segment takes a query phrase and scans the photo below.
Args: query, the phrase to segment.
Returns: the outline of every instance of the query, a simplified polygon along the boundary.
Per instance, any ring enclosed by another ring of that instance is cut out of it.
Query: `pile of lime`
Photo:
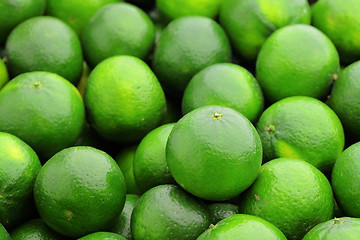
[[[360,240],[360,0],[90,0],[0,0],[0,240],[317,240]]]

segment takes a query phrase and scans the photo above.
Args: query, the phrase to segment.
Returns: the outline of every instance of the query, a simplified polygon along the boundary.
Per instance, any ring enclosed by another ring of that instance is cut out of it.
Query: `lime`
[[[3,61],[0,58],[0,89],[7,83],[9,79],[7,69]]]
[[[344,133],[340,120],[332,110],[327,105],[316,99],[308,97],[297,96],[287,98],[275,103],[265,110],[261,116],[257,125],[257,129],[263,145],[264,153],[264,160],[268,161],[275,158],[282,157],[301,159],[310,163],[322,171],[330,171],[336,159],[342,152],[345,144]]]
[[[238,206],[230,203],[215,203],[208,205],[208,206],[212,224],[216,224],[217,223],[223,219],[231,215],[239,213],[238,210]]]
[[[7,231],[0,222],[0,239],[5,240],[12,240],[10,237],[9,233]]]
[[[313,226],[332,218],[334,209],[333,196],[331,186],[326,177],[320,171],[310,164],[302,160],[286,158],[279,158],[271,161],[263,165],[259,175],[252,186],[246,191],[240,204],[239,211],[243,213],[258,216],[268,221],[276,226],[286,235],[289,240],[301,239]]]
[[[252,122],[256,121],[259,116],[263,111],[264,103],[262,92],[258,83],[252,74],[244,68],[235,64],[225,63],[220,63],[208,67],[202,70],[193,77],[187,86],[183,96],[182,105],[183,115],[197,108],[208,105],[219,105],[231,108],[240,112]]]
[[[35,202],[40,215],[47,225],[63,235],[74,238],[110,227],[115,217],[119,215],[123,208],[125,201],[125,183],[123,175],[120,169],[114,160],[104,152],[91,147],[73,147],[62,150],[45,163],[36,179],[34,191]]]
[[[137,58],[129,56],[117,56],[108,59],[99,64],[90,74],[86,88],[85,95],[85,102],[87,107],[90,124],[104,139],[120,142],[132,142],[137,141],[158,125],[162,119],[165,109],[165,97],[161,86],[156,77],[148,66],[141,60]]]
[[[53,17],[45,16],[41,16],[32,18],[21,23],[12,31],[7,40],[6,44],[6,48],[8,60],[8,69],[11,76],[16,76],[22,73],[36,71],[44,71],[56,73],[73,83],[76,84],[80,78],[82,71],[82,67],[83,61],[81,45],[76,33],[67,25],[61,21]]]
[[[199,108],[187,114],[176,123],[168,139],[166,150],[166,157],[170,171],[177,183],[187,191],[192,194],[203,199],[216,201],[227,200],[236,196],[249,187],[258,175],[262,160],[262,149],[260,139],[255,129],[249,120],[235,110],[224,107],[211,105]]]
[[[161,185],[151,189],[142,195],[132,214],[131,225],[132,232],[134,240],[147,239],[161,240],[170,239],[183,240],[194,239],[202,233],[210,224],[210,220],[208,212],[205,205],[200,201],[195,198],[184,191],[180,187],[173,185]]]
[[[115,233],[103,232],[96,232],[98,233],[94,233],[90,234],[78,239],[79,240],[126,240],[126,238],[122,237],[122,236]]]

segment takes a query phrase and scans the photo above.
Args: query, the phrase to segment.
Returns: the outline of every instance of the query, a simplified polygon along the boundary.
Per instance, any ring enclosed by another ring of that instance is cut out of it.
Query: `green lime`
[[[231,108],[240,112],[251,121],[255,122],[264,109],[264,99],[259,84],[251,73],[244,68],[235,64],[225,63],[221,63],[210,66],[202,70],[193,77],[187,86],[183,96],[182,105],[183,115],[197,108],[208,105],[219,105]]]
[[[0,222],[0,239],[5,240],[12,240],[10,237],[9,233],[7,231]]]
[[[239,213],[238,208],[238,206],[230,203],[215,203],[208,205],[212,225],[217,223],[223,219],[231,215]]]
[[[205,17],[182,17],[171,22],[164,30],[155,49],[152,66],[159,79],[169,90],[175,92],[172,94],[181,94],[192,77],[199,71],[206,67],[216,63],[230,62],[231,52],[229,41],[223,29],[214,21]]]
[[[85,101],[88,113],[90,124],[104,139],[120,142],[132,142],[141,140],[141,138],[158,125],[161,121],[165,111],[165,96],[159,82],[149,67],[140,59],[130,56],[117,56],[105,60],[96,67],[91,73],[89,77],[85,92]]]
[[[0,184],[0,223],[6,227],[12,227],[28,217],[33,213],[34,204],[33,201],[33,190],[35,179],[41,167],[41,164],[35,152],[24,142],[18,138],[10,134],[4,132],[0,132]]]
[[[113,3],[101,8],[91,19],[84,29],[82,36],[82,42],[86,58],[90,66],[94,67],[103,60],[112,56],[119,55],[131,55],[143,59],[147,56],[153,45],[155,38],[155,32],[153,23],[146,13],[137,7],[127,3]]]
[[[240,240],[244,239],[249,240],[286,240],[285,235],[277,228],[272,224],[258,217],[244,214],[236,214],[228,217],[224,219],[214,226],[212,226],[206,231],[197,238],[197,240]]]
[[[139,196],[131,194],[127,194],[125,203],[124,208],[121,213],[116,219],[114,224],[110,229],[110,231],[119,234],[123,236],[127,239],[130,240],[134,238],[132,238],[131,227],[131,217],[133,210],[137,204],[137,202],[139,198]]]
[[[228,34],[237,53],[247,60],[255,61],[259,51],[264,42],[272,33],[278,29],[288,25],[299,24],[310,24],[311,20],[311,14],[310,7],[307,0],[274,0],[270,1],[266,0],[226,0],[222,5],[220,11],[220,22]]]
[[[9,79],[7,69],[3,61],[0,58],[0,89],[7,83]]]
[[[292,25],[280,29],[275,32],[266,40],[259,53],[256,64],[256,76],[264,92],[265,97],[271,102],[274,102],[290,96],[308,96],[321,99],[327,96],[334,78],[336,77],[340,67],[339,58],[336,48],[330,40],[322,33],[314,27],[306,25]]]
[[[314,26],[326,34],[330,38],[337,48],[342,62],[347,63],[351,63],[360,59],[360,4],[359,0],[349,0],[345,1],[339,0],[318,0],[312,7],[312,13],[313,17],[312,21]]]
[[[336,159],[343,150],[345,142],[344,137],[344,132],[340,121],[336,114],[324,103],[314,98],[299,96],[287,98],[277,102],[264,111],[259,120],[257,125],[257,129],[261,139],[264,151],[264,160],[268,161],[272,159],[280,157],[301,159],[310,163],[322,171],[330,171]]]
[[[115,233],[105,232],[95,232],[97,233],[93,233],[80,238],[77,240],[126,240],[126,238],[122,237],[122,236]]]
[[[153,187],[163,184],[174,183],[174,180],[169,170],[166,159],[166,144],[169,136],[175,124],[174,123],[161,126],[153,130],[143,138],[138,147],[136,151],[134,162],[134,172],[135,180],[141,190],[144,192]]]
[[[218,201],[230,199],[238,195],[250,186],[258,175],[262,160],[262,149],[261,142],[256,130],[248,119],[233,109],[219,106],[211,105],[199,108],[187,114],[176,123],[168,139],[166,150],[166,157],[170,171],[177,183],[187,191],[196,196],[208,200]]]
[[[8,62],[8,69],[11,76],[16,76],[22,73],[36,71],[44,71],[56,73],[73,83],[76,84],[81,77],[83,60],[81,45],[80,41],[75,32],[67,25],[61,21],[53,17],[45,16],[41,16],[32,18],[21,23],[12,31],[7,40],[6,47]]]
[[[242,213],[253,215],[263,218],[276,226],[286,235],[289,240],[301,239],[312,227],[333,217],[334,204],[331,186],[327,179],[320,171],[310,164],[302,160],[286,158],[280,158],[270,161],[262,166],[258,177],[250,188],[246,191],[240,204],[239,211]]]
[[[135,154],[137,147],[138,146],[132,146],[124,149],[117,155],[115,159],[118,164],[124,175],[126,186],[126,192],[129,194],[141,194],[141,193],[138,186],[134,176],[134,164]]]
[[[137,204],[133,212],[131,222],[131,227],[134,240],[147,239],[161,240],[170,239],[183,240],[194,239],[202,233],[210,224],[210,218],[206,206],[200,201],[187,193],[178,186],[172,185],[161,185],[151,189],[142,195]]]
[[[78,91],[72,84],[56,74],[44,72],[33,72],[20,75],[9,82],[0,92],[0,131],[8,132],[17,136],[30,145],[36,152],[42,160],[46,160],[54,154],[64,148],[72,145],[76,140],[80,134],[85,120],[85,111],[82,99]]]
[[[59,234],[46,225],[43,220],[39,219],[33,219],[19,226],[13,230],[11,232],[11,239],[14,240],[65,240],[69,238],[67,238]]]
[[[61,234],[74,238],[110,227],[112,222],[120,213],[124,207],[125,199],[125,183],[123,175],[117,163],[106,153],[91,147],[86,147],[73,147],[62,150],[45,163],[38,175],[35,182],[34,195],[35,201],[39,214],[46,224]]]
[[[29,18],[36,16],[42,15],[45,8],[46,0],[2,0],[0,3],[1,14],[0,17],[0,45],[3,45],[8,35],[15,26]]]

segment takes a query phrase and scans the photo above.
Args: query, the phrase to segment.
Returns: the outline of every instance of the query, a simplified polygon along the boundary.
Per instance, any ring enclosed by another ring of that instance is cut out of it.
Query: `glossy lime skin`
[[[302,240],[345,240],[343,239],[350,240],[357,240],[360,235],[360,219],[356,218],[344,217],[343,218],[335,219],[324,222],[317,225],[308,232]]]
[[[138,141],[150,131],[156,127],[161,121],[165,111],[165,96],[160,84],[151,69],[141,60],[135,57],[129,56],[117,56],[105,60],[96,67],[91,73],[88,80],[84,97],[90,124],[101,136],[108,140],[119,142],[131,142]]]
[[[164,30],[156,46],[152,64],[154,71],[162,84],[175,94],[179,94],[183,92],[187,84],[196,73],[206,67],[216,63],[229,62],[231,55],[230,43],[223,29],[214,21],[208,18],[202,17],[182,17],[171,22]]]
[[[263,218],[276,226],[284,233],[289,240],[301,239],[307,232],[312,227],[319,223],[323,222],[332,218],[334,209],[333,196],[331,186],[327,179],[320,171],[310,164],[298,159],[280,158],[271,161],[263,165],[257,178],[254,183],[246,192],[240,204],[239,211],[242,213],[253,215]]]
[[[8,82],[9,78],[7,69],[3,61],[0,58],[0,89]]]
[[[154,26],[150,18],[139,8],[127,3],[113,3],[101,8],[91,19],[85,28],[82,35],[82,42],[87,62],[93,67],[106,58],[117,55],[131,55],[143,59],[147,56],[153,45],[155,38],[155,33]]]
[[[328,37],[314,27],[307,25],[293,25],[282,28],[276,31],[266,40],[259,53],[256,63],[256,76],[263,90],[265,96],[270,102],[274,102],[290,96],[308,96],[320,99],[324,98],[328,94],[335,75],[338,73],[340,67],[339,56],[335,47]]]
[[[85,120],[85,111],[83,101],[78,91],[70,82],[55,74],[46,72],[32,72],[20,75],[9,82],[0,92],[0,131],[8,132],[17,136],[29,144],[36,152],[42,160],[46,160],[54,154],[64,148],[72,145],[80,134]]]
[[[12,240],[64,240],[69,239],[59,234],[46,225],[43,220],[39,219],[33,219],[19,226],[12,231],[10,235]]]
[[[235,240],[240,240],[244,239],[249,240],[256,240],[260,239],[265,240],[287,240],[284,234],[277,228],[272,224],[258,217],[244,214],[234,214],[224,219],[218,223],[212,228],[209,229],[199,236],[196,240],[226,240],[230,239]]]
[[[227,217],[231,215],[239,213],[238,208],[238,206],[230,203],[215,203],[208,205],[208,207],[211,219],[211,223],[214,224],[218,223],[218,222]]]
[[[241,114],[232,109],[220,106],[210,105],[195,110],[187,114],[176,123],[168,139],[166,150],[166,157],[170,171],[177,183],[190,193],[196,196],[207,200],[220,201],[230,199],[238,195],[250,186],[258,175],[262,159],[262,148],[259,136],[250,121]]]
[[[130,240],[134,239],[132,238],[131,227],[131,218],[133,210],[137,204],[138,199],[139,201],[139,196],[132,194],[127,194],[125,204],[123,209],[121,213],[116,219],[113,225],[110,229],[110,231],[118,234],[125,237],[126,239]]]
[[[9,0],[4,0],[0,2],[1,15],[0,16],[0,45],[3,45],[8,35],[15,26],[29,18],[41,15],[43,14],[45,8],[46,0],[21,0],[17,1]]]
[[[8,69],[11,76],[16,76],[22,73],[36,71],[45,71],[55,73],[76,84],[81,77],[83,60],[81,45],[79,38],[74,31],[70,27],[60,20],[56,18],[48,16],[41,16],[32,18],[20,24],[12,31],[7,40],[6,45],[6,49],[8,60]]]
[[[114,233],[104,232],[96,232],[98,233],[94,233],[90,234],[78,239],[79,240],[126,240],[126,238],[125,238],[120,235]]]
[[[348,0],[344,1],[338,0],[318,0],[312,7],[312,13],[313,17],[312,22],[314,26],[326,34],[330,38],[337,48],[340,55],[341,61],[348,64],[356,61],[360,59],[360,17],[359,13],[360,9],[360,2],[356,0]]]
[[[264,153],[264,160],[267,161],[280,157],[301,159],[310,163],[322,171],[330,171],[336,159],[342,152],[345,144],[344,133],[340,120],[332,110],[324,103],[314,98],[299,96],[287,98],[277,102],[264,111],[257,124],[257,129],[263,145]]]
[[[344,69],[339,75],[339,76],[335,82],[331,92],[330,97],[327,103],[335,112],[339,117],[347,133],[356,140],[360,140],[360,127],[358,123],[360,122],[360,97],[358,93],[360,90],[360,61],[357,61]]]
[[[41,164],[37,155],[27,144],[17,137],[8,133],[0,132],[0,183],[1,181],[0,190],[0,223],[6,227],[12,227],[28,217],[33,211],[34,206],[33,201],[33,190],[35,179],[41,167]]]
[[[200,201],[187,193],[178,186],[172,185],[161,185],[151,189],[142,195],[138,202],[138,203],[133,212],[131,222],[131,227],[134,239],[137,240],[145,239],[152,240],[170,240],[174,239],[181,240],[187,240],[194,239],[202,233],[210,224],[210,218],[205,205]]]
[[[169,170],[166,159],[166,144],[169,136],[175,124],[176,123],[171,123],[159,127],[153,130],[143,138],[138,147],[136,151],[134,162],[134,172],[135,180],[141,190],[144,192],[157,185],[173,183],[175,182]]]
[[[3,240],[12,240],[10,237],[9,233],[7,231],[0,222],[0,238]]]
[[[358,200],[360,196],[360,164],[358,160],[360,156],[360,143],[356,143],[345,150],[338,158],[335,163],[332,174],[332,184],[337,202],[342,210],[346,216],[356,217],[360,217],[360,204]]]
[[[116,162],[106,153],[91,147],[86,147],[73,147],[62,150],[45,163],[36,179],[34,191],[34,195],[35,201],[39,214],[46,224],[61,234],[74,238],[105,229],[110,227],[112,222],[120,213],[124,207],[126,190],[125,181],[122,173]]]
[[[226,31],[231,41],[234,48],[239,55],[248,60],[255,61],[259,51],[264,42],[272,33],[278,29],[288,25],[299,24],[310,24],[311,20],[311,13],[309,3],[305,0],[294,0],[290,1],[284,0],[274,0],[270,2],[266,0],[227,0],[221,5],[220,14],[220,22]]]
[[[255,122],[264,109],[264,100],[260,86],[252,74],[244,68],[235,64],[225,63],[218,63],[210,66],[202,70],[193,77],[187,86],[185,90],[182,102],[182,111],[184,115],[189,112],[197,108],[208,105],[219,105],[231,108],[240,112],[251,121]]]

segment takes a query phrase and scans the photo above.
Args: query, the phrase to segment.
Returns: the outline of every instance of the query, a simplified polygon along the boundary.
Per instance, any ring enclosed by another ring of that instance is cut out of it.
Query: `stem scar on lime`
[[[212,115],[211,115],[213,119],[221,119],[223,114],[221,114],[217,112],[216,112]]]
[[[269,124],[268,126],[264,128],[264,130],[269,132],[270,133],[274,133],[276,129],[275,125]]]

